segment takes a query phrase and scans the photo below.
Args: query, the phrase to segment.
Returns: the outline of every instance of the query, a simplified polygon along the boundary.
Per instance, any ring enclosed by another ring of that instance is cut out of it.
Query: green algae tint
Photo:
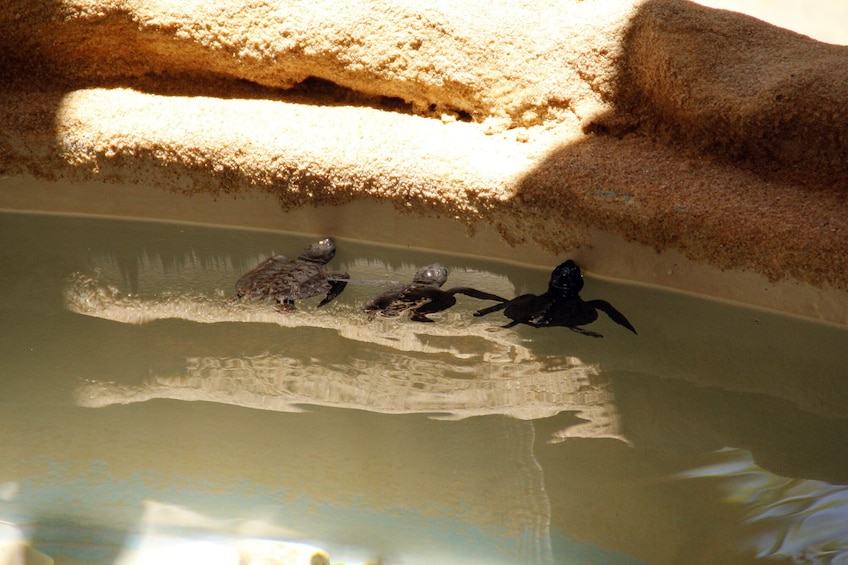
[[[209,563],[306,562],[323,549],[334,563],[652,563],[845,563],[848,555],[848,337],[847,329],[673,293],[587,278],[582,298],[608,300],[635,325],[638,337],[603,316],[588,328],[605,336],[597,340],[562,328],[499,327],[509,321],[498,313],[475,319],[471,313],[491,303],[461,296],[456,307],[433,316],[435,324],[368,318],[361,305],[394,281],[408,282],[417,267],[439,261],[450,270],[447,286],[471,286],[508,297],[545,291],[549,271],[447,254],[337,240],[338,253],[328,267],[374,283],[349,286],[334,302],[317,310],[318,297],[298,302],[296,314],[281,314],[264,304],[231,304],[233,285],[240,275],[271,254],[296,255],[313,237],[182,225],[24,214],[2,214],[0,293],[0,540],[23,539],[59,563],[148,563],[200,559]]]

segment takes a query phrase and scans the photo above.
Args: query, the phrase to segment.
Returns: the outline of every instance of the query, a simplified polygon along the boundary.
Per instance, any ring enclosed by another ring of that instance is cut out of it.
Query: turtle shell
[[[287,260],[285,256],[280,255],[267,259],[251,271],[241,277],[236,284],[236,291],[239,296],[251,300],[283,300],[304,299],[323,293],[328,292],[331,286],[320,264],[299,259],[293,261]]]
[[[236,284],[236,292],[239,297],[251,300],[276,300],[280,302],[286,300],[305,299],[328,291],[333,287],[322,267],[335,256],[335,245],[332,239],[325,239],[312,244],[302,251],[297,259],[289,260],[283,255],[271,256],[239,279]]]

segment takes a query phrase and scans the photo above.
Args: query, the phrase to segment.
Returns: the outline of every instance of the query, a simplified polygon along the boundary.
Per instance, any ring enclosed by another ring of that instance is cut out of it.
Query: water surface
[[[369,320],[360,306],[384,286],[352,284],[326,308],[315,309],[319,297],[301,302],[296,313],[283,316],[264,304],[230,304],[237,277],[270,254],[296,255],[312,238],[290,234],[64,216],[1,214],[0,219],[0,422],[0,538],[22,537],[60,563],[155,563],[201,556],[204,562],[239,563],[292,551],[324,549],[333,563],[659,563],[848,563],[848,331],[842,328],[664,291],[586,277],[583,299],[608,299],[640,332],[636,336],[603,316],[589,328],[605,337],[596,340],[562,328],[499,327],[508,321],[500,314],[474,319],[471,312],[490,303],[464,297],[432,325],[402,320]],[[419,266],[440,260],[451,271],[448,286],[472,286],[504,296],[544,291],[549,272],[463,256],[337,240],[339,251],[328,267],[374,281],[408,281]]]

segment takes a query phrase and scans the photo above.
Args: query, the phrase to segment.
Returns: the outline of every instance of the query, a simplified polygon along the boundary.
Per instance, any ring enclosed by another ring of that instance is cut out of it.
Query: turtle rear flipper
[[[288,313],[295,312],[296,308],[293,300],[285,298],[287,299],[279,299],[275,302],[274,307],[275,310],[281,313]]]
[[[432,319],[428,318],[425,314],[418,312],[413,312],[410,319],[414,321],[421,322],[432,323],[436,322]]]

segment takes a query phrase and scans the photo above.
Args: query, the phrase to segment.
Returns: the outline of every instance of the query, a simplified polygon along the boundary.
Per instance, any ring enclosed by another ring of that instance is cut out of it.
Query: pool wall
[[[308,206],[281,212],[275,197],[257,191],[238,195],[183,194],[141,185],[113,185],[95,182],[56,183],[25,177],[0,178],[0,209],[77,214],[195,223],[320,235],[330,234],[337,237],[484,257],[543,267],[554,265],[565,257],[573,257],[590,275],[672,289],[755,306],[842,325],[848,324],[848,292],[828,285],[818,286],[795,280],[770,281],[767,277],[751,271],[718,269],[690,259],[674,249],[661,251],[627,240],[620,235],[595,229],[586,229],[586,243],[568,252],[554,255],[530,243],[507,245],[496,231],[486,224],[477,224],[470,228],[462,223],[439,217],[426,217],[400,211],[390,203],[370,200],[323,207]]]
[[[345,6],[322,2],[270,13],[267,5],[193,4],[189,10],[161,2],[129,9],[119,0],[13,1],[0,6],[0,174],[4,176],[0,207],[173,219],[337,235],[550,265],[571,255],[593,274],[676,288],[843,324],[848,323],[848,46],[821,42],[744,15],[679,0],[619,0],[601,3],[486,2],[470,19],[467,3],[443,3],[430,11],[383,1]]]

